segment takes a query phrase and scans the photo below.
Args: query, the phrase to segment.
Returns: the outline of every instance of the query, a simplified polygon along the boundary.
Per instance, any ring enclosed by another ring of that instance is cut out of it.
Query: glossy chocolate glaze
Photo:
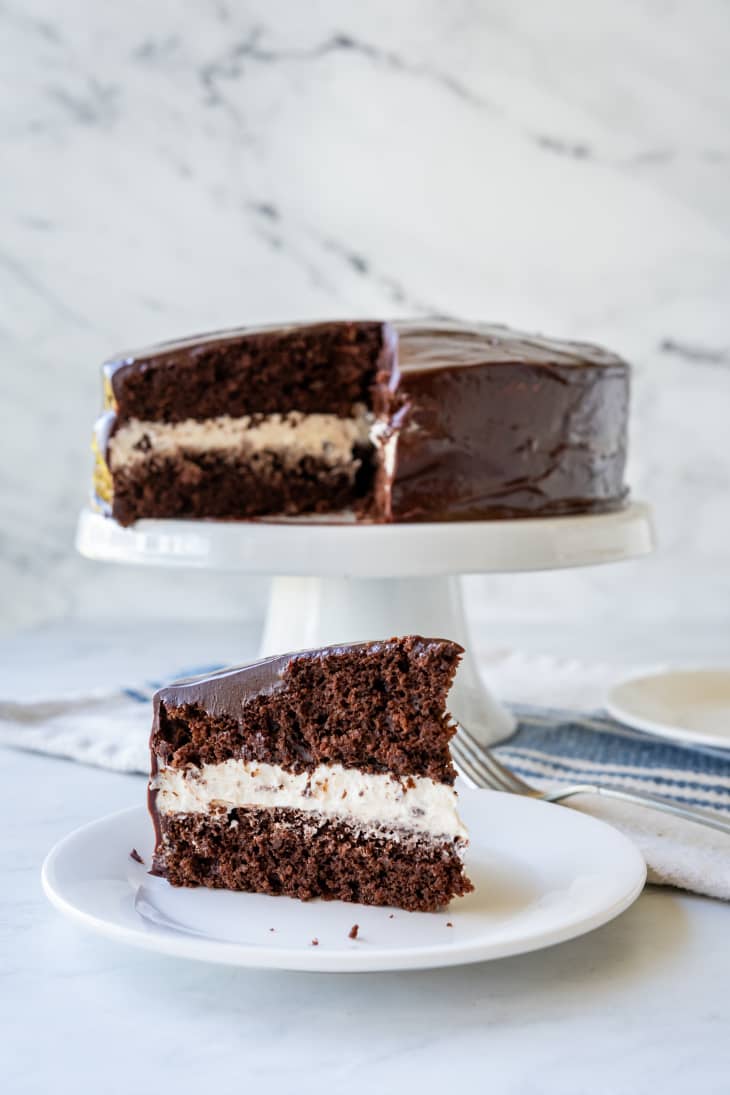
[[[560,365],[578,367],[593,365],[625,368],[625,363],[616,355],[591,343],[563,340],[519,332],[504,325],[483,323],[463,323],[447,319],[394,321],[392,325],[399,337],[399,367],[404,374],[419,373],[451,367],[465,368],[493,364],[527,364],[539,366]]]
[[[271,656],[251,663],[227,668],[208,674],[175,682],[154,694],[153,701],[153,734],[159,729],[160,707],[174,708],[189,705],[199,706],[214,718],[234,714],[246,701],[254,696],[267,695],[286,686],[286,670],[293,661],[299,658],[322,658],[360,651],[375,655],[392,647],[397,648],[404,640],[394,639],[341,644]],[[464,650],[452,641],[439,638],[412,636],[409,641],[415,649],[424,651],[446,645]]]
[[[620,358],[596,346],[521,334],[504,327],[435,321],[394,323],[399,339],[397,374],[385,381],[379,397],[379,412],[392,426],[382,434],[386,446],[391,443],[390,457],[383,460],[376,481],[376,507],[387,521],[463,520],[598,511],[620,507],[625,497],[624,475],[630,368]]]
[[[230,667],[211,673],[174,682],[156,693],[153,698],[154,719],[153,731],[159,729],[159,717],[161,704],[170,708],[186,705],[198,705],[214,717],[229,714],[253,695],[268,694],[283,687],[283,674],[295,654],[290,653],[270,657],[251,663]]]

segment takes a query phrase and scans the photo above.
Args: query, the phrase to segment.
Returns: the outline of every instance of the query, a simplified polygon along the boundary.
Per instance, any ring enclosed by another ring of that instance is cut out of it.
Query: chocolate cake
[[[241,329],[164,344],[105,364],[106,410],[96,427],[95,501],[124,526],[140,518],[246,518],[285,515],[356,513],[357,519],[382,522],[471,520],[610,511],[623,505],[630,369],[619,357],[592,345],[519,334],[504,327],[435,320],[404,322],[333,322],[277,328]]]
[[[463,649],[451,641],[412,636],[287,654],[175,684],[155,694],[149,805],[157,834],[152,870],[176,886],[203,886],[295,897],[334,899],[422,911],[437,910],[472,889],[461,863],[467,836],[457,814],[449,740],[454,730],[444,704]]]

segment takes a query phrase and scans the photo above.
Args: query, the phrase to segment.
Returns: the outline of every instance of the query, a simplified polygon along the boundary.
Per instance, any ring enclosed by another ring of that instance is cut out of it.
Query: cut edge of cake
[[[472,889],[463,867],[468,834],[460,821],[448,742],[455,729],[444,704],[463,649],[447,640],[408,636],[375,643],[350,644],[288,654],[173,685],[157,693],[151,741],[152,767],[148,799],[157,837],[152,870],[177,886],[203,886],[297,897],[335,899],[433,912]]]
[[[163,344],[116,358],[104,365],[104,412],[97,422],[93,440],[95,459],[94,492],[98,508],[125,526],[142,517],[250,518],[271,513],[286,516],[346,511],[367,505],[375,473],[373,393],[377,377],[387,375],[393,367],[396,336],[387,323],[366,320],[241,329]]]

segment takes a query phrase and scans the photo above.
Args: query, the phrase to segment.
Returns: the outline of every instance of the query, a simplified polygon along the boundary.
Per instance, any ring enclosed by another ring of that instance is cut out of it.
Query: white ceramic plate
[[[610,714],[619,721],[648,733],[690,744],[704,745],[730,749],[730,668],[675,670],[630,678],[614,686],[607,699],[607,707]]]
[[[645,864],[634,844],[608,825],[570,809],[494,792],[462,790],[461,811],[472,836],[467,868],[477,890],[436,915],[332,902],[301,902],[287,898],[200,889],[174,889],[129,857],[134,847],[148,863],[153,835],[145,808],[137,807],[101,819],[72,833],[52,849],[43,866],[42,879],[46,895],[60,911],[105,936],[158,952],[234,965],[317,971],[380,971],[458,965],[534,950],[578,936],[609,921],[636,900],[645,883]],[[348,938],[353,924],[359,925],[358,938]]]

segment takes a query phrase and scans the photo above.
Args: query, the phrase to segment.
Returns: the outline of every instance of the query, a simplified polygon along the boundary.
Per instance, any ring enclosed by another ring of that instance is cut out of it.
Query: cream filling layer
[[[288,808],[345,820],[365,828],[418,831],[437,837],[466,839],[467,834],[457,814],[457,796],[453,788],[425,777],[395,778],[389,774],[369,773],[336,765],[320,765],[312,771],[295,773],[275,765],[233,759],[220,763],[185,769],[163,768],[150,784],[157,792],[156,807],[161,814],[204,813],[213,808],[259,807]]]
[[[181,453],[200,454],[211,451],[247,457],[271,452],[286,463],[295,464],[307,456],[313,456],[332,467],[350,463],[354,445],[368,445],[372,417],[364,408],[355,415],[343,418],[333,414],[292,412],[288,413],[237,417],[223,416],[201,420],[190,419],[172,423],[133,419],[121,426],[110,439],[108,447],[109,466],[113,471],[145,461],[152,455],[173,456]]]

